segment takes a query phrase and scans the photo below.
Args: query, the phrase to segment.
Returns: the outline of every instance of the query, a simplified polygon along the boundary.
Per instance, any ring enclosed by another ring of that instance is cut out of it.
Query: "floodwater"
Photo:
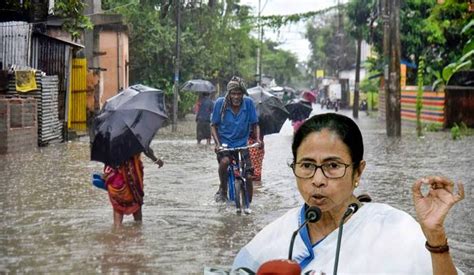
[[[0,222],[0,273],[113,273],[202,274],[205,267],[229,267],[238,250],[265,225],[291,208],[301,204],[291,171],[286,164],[291,155],[291,127],[287,121],[280,134],[265,137],[266,151],[262,184],[256,186],[252,215],[236,216],[233,206],[219,205],[212,200],[218,186],[217,165],[212,146],[198,145],[192,137],[176,139],[159,132],[152,144],[155,153],[164,159],[165,165],[160,170],[145,157],[145,200],[142,225],[135,224],[131,216],[125,217],[123,230],[112,229],[112,211],[106,192],[91,185],[91,173],[102,169],[101,163],[89,161],[89,140],[80,140],[47,146],[33,152],[0,156],[0,202],[3,216]],[[384,124],[361,113],[357,121],[362,129],[365,140],[367,167],[357,192],[370,194],[374,201],[388,203],[414,215],[410,188],[415,179],[427,175],[440,174],[465,183],[466,198],[452,210],[446,221],[446,228],[455,264],[467,274],[474,274],[473,182],[474,178],[474,135],[454,142],[448,132],[426,133],[425,138],[417,138],[412,128],[403,128],[403,138],[386,138]]]

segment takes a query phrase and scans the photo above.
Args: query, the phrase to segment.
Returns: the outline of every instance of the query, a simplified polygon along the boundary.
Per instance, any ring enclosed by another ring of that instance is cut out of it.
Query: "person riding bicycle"
[[[254,104],[252,100],[248,95],[245,84],[241,78],[233,76],[227,85],[227,92],[224,97],[221,97],[216,100],[211,118],[211,133],[215,143],[215,149],[219,166],[218,171],[219,175],[220,185],[215,197],[216,201],[221,201],[225,202],[227,199],[227,189],[228,174],[227,170],[232,158],[237,160],[236,152],[228,152],[230,151],[219,152],[219,148],[225,144],[230,148],[246,146],[251,130],[254,131],[256,137],[260,137],[260,129],[258,125],[258,118]],[[244,150],[242,153],[246,166],[245,177],[247,181],[247,186],[252,187],[251,177],[253,173],[253,170],[248,150]],[[248,188],[250,203],[252,199],[253,188]],[[261,144],[260,138],[257,138],[256,142]]]

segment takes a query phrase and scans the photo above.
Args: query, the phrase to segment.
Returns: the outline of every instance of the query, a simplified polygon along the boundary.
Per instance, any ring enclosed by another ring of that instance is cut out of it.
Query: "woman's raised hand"
[[[163,160],[159,159],[157,159],[154,163],[158,165],[159,168],[161,168],[164,164]]]
[[[454,194],[454,183],[450,180],[444,177],[438,176],[432,176],[417,180],[412,187],[413,197],[417,218],[428,241],[432,245],[445,242],[444,222],[447,215],[452,206],[463,199],[464,199],[464,187],[462,183],[458,183],[458,192]],[[421,188],[422,185],[430,185],[430,190],[426,195],[422,195]]]

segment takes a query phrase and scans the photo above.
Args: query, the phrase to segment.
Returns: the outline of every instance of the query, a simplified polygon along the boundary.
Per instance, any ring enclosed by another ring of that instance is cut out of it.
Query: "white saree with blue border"
[[[338,268],[338,274],[432,274],[431,256],[424,246],[425,238],[418,223],[407,213],[385,204],[375,203],[366,203],[344,224]],[[267,261],[277,259],[287,259],[291,237],[294,232],[304,220],[305,205],[302,207],[294,208],[264,228],[244,247],[240,251],[234,261],[232,269],[235,270],[241,267],[246,267],[256,272],[260,266]],[[293,251],[293,259],[302,267],[302,273],[309,271],[321,272],[332,275],[337,243],[338,228],[316,244],[311,244],[307,228],[305,226],[295,239]]]

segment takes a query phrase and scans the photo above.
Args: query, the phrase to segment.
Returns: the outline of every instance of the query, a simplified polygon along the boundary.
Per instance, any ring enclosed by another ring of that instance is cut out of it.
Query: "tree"
[[[280,50],[276,48],[279,45],[270,41],[266,41],[264,44],[264,52],[266,53],[263,57],[263,70],[265,74],[273,76],[276,82],[277,83],[282,86],[290,86],[292,82],[292,78],[298,76],[299,72],[296,68],[298,61],[296,56],[292,53],[285,51]]]
[[[428,69],[436,80],[432,86],[436,86],[440,83],[446,83],[454,72],[463,69],[469,68],[474,60],[474,53],[469,53],[474,50],[473,29],[474,14],[467,11],[468,5],[467,1],[446,0],[444,4],[437,5],[433,8],[432,12],[425,22],[423,29],[428,41],[431,45],[429,54],[426,59],[430,61]]]
[[[355,51],[356,49],[354,40],[348,35],[347,30],[343,29],[341,33],[337,34],[337,19],[331,10],[328,14],[316,16],[312,22],[308,23],[307,27],[306,38],[310,41],[311,55],[309,63],[314,72],[317,69],[321,69],[325,70],[326,75],[335,75],[339,70],[350,68],[355,62]],[[340,34],[346,38],[340,39]],[[340,44],[341,41],[345,41],[343,45]],[[339,54],[344,53],[342,56]]]
[[[359,101],[359,87],[360,79],[361,47],[362,41],[364,37],[368,32],[368,24],[373,4],[373,0],[351,0],[348,4],[346,9],[348,18],[351,23],[352,28],[350,31],[351,36],[355,38],[357,42],[356,70],[355,81],[353,111],[353,117],[358,119]]]
[[[64,23],[62,24],[62,28],[70,34],[73,41],[77,41],[82,35],[83,29],[92,29],[93,26],[91,22],[88,17],[83,14],[85,3],[80,0],[56,0],[54,3],[54,14],[64,19]]]
[[[5,0],[0,5],[0,18],[4,21],[25,21],[35,23],[44,23],[48,18],[49,13],[48,9],[49,2],[42,0],[25,0],[21,1],[15,0]],[[54,3],[54,14],[65,21],[62,25],[63,29],[71,35],[72,40],[77,41],[81,36],[84,29],[92,29],[92,24],[88,17],[83,14],[85,4],[79,0],[56,0]]]
[[[193,78],[201,78],[209,80],[223,88],[232,75],[238,75],[249,81],[254,79],[256,39],[252,37],[251,33],[255,26],[255,19],[251,15],[251,8],[241,4],[236,0],[227,0],[225,4],[221,1],[212,1],[208,5],[202,4],[198,1],[180,1],[181,15],[180,83]],[[174,5],[169,5],[169,0],[108,0],[103,4],[108,8],[123,15],[129,27],[130,83],[141,83],[159,88],[165,91],[168,103],[172,102],[173,69],[175,52],[176,14]],[[283,77],[285,81],[290,81],[295,72],[295,57],[281,50],[277,49],[275,44],[265,42],[264,46],[269,46],[264,61],[273,63],[264,68]],[[191,110],[195,100],[194,94],[180,93],[178,116],[182,117]]]
[[[461,33],[463,26],[465,26],[474,18],[474,14],[467,11],[468,7],[468,2],[461,0],[447,0],[442,4],[437,4],[437,0],[407,0],[402,2],[400,10],[400,24],[401,58],[418,64],[422,55],[427,61],[426,66],[428,71],[432,72],[432,75],[425,75],[425,82],[432,83],[435,79],[439,79],[434,72],[441,72],[444,67],[461,57],[462,53],[462,45],[464,37]],[[372,45],[378,54],[383,53],[382,44],[382,29],[374,27],[372,32],[366,37],[367,41],[372,41]],[[373,17],[377,25],[381,26],[383,21],[380,15],[374,12]],[[382,69],[381,60],[379,60],[377,68]],[[416,83],[415,79],[411,78],[408,82]]]

